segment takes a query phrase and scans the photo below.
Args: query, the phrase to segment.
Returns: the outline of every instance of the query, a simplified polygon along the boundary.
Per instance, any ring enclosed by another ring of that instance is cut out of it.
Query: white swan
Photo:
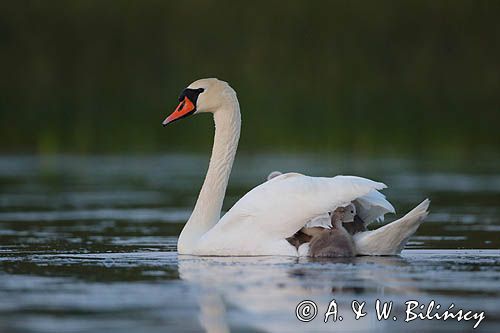
[[[192,114],[207,112],[213,114],[215,125],[215,137],[208,171],[192,214],[181,232],[178,242],[178,254],[236,256],[275,255],[298,256],[307,254],[307,248],[301,247],[299,251],[286,240],[303,227],[305,223],[314,217],[357,200],[374,207],[375,219],[387,212],[384,196],[377,191],[386,187],[384,184],[363,178],[351,176],[321,177],[312,177],[296,173],[288,173],[274,178],[254,188],[246,194],[220,219],[220,214],[239,139],[241,121],[239,104],[235,92],[226,82],[215,79],[201,79],[190,84],[181,94],[177,109],[163,121],[164,126]],[[426,200],[402,218],[376,230],[358,233],[354,238],[357,253],[369,255],[394,255],[400,252],[408,239],[416,230],[426,215],[429,201]]]

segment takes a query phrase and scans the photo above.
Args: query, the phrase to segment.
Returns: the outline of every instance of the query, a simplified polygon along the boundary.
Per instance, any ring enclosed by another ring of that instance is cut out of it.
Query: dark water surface
[[[405,301],[414,300],[427,304],[433,299],[446,310],[453,302],[456,308],[486,312],[478,331],[500,332],[500,184],[499,161],[465,161],[394,159],[364,159],[353,157],[328,158],[309,155],[276,155],[238,156],[226,198],[225,209],[229,208],[244,192],[262,181],[271,170],[298,171],[313,175],[355,174],[369,177],[390,185],[385,193],[396,208],[399,217],[426,197],[431,198],[431,213],[400,257],[360,257],[348,260],[315,261],[308,259],[271,257],[249,258],[200,258],[176,255],[177,237],[192,208],[206,170],[207,156],[177,155],[131,157],[27,156],[0,156],[0,332],[187,332],[205,330],[213,332],[238,331],[276,332],[354,330],[472,330],[475,321],[405,321]],[[304,299],[315,301],[319,309],[319,315],[309,323],[299,322],[295,316],[295,306]],[[374,304],[376,299],[395,302],[393,313],[398,320],[378,321],[375,317]],[[322,316],[332,298],[337,301],[343,321],[323,323]],[[352,300],[366,301],[367,316],[356,321],[351,310]]]

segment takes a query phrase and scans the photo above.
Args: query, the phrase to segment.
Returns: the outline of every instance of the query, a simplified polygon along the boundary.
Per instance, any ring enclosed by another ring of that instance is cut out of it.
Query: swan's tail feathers
[[[354,238],[357,254],[362,255],[396,255],[400,253],[409,239],[415,232],[428,214],[428,208],[430,203],[430,199],[426,199],[407,214],[401,218],[375,230],[357,233]]]

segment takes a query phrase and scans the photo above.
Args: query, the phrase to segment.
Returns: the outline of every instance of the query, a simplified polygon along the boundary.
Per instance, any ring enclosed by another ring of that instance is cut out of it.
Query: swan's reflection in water
[[[409,286],[414,281],[401,271],[406,273],[411,265],[402,257],[363,257],[323,260],[306,258],[270,257],[201,257],[179,256],[178,261],[180,278],[196,288],[200,308],[199,319],[202,326],[208,332],[228,332],[230,327],[248,328],[274,332],[309,331],[331,331],[335,329],[365,330],[377,328],[384,328],[385,324],[376,321],[372,310],[363,320],[355,320],[351,307],[352,300],[367,301],[367,308],[369,302],[384,295],[420,294],[418,288]],[[318,307],[318,316],[309,323],[300,323],[295,315],[295,309],[300,300],[314,300]],[[329,303],[333,298],[338,304],[339,314],[343,316],[343,321],[324,323],[323,319]]]
[[[212,333],[222,333],[231,332],[227,321],[225,305],[221,295],[216,291],[211,289],[203,288],[198,297],[198,301],[200,308],[200,312],[198,317],[201,325],[205,330],[207,332]]]

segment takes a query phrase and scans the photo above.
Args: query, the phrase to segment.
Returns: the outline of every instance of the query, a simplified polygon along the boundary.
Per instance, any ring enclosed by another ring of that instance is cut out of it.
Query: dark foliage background
[[[343,151],[365,154],[379,153],[430,154],[467,157],[498,150],[500,146],[500,1],[221,1],[2,1],[0,5],[0,152],[77,153],[142,152],[207,149],[211,142],[211,121],[208,116],[177,123],[169,129],[161,129],[160,122],[175,107],[178,91],[195,79],[214,76],[227,81],[237,90],[242,108],[244,124],[241,145],[243,150],[302,151],[312,152]]]

